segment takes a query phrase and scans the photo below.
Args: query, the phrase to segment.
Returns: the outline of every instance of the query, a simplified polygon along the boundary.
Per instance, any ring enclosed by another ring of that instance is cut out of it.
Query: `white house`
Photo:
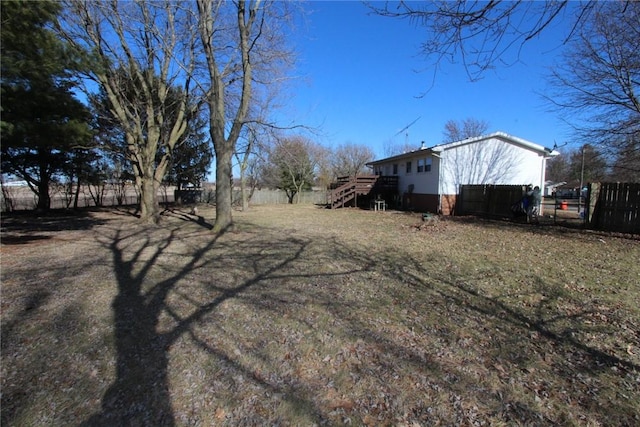
[[[491,134],[426,148],[424,144],[420,149],[369,163],[376,175],[398,176],[398,188],[404,206],[411,206],[416,210],[446,214],[451,214],[461,185],[475,184],[526,185],[539,186],[544,191],[546,159],[558,155],[556,151],[502,132],[497,132]]]

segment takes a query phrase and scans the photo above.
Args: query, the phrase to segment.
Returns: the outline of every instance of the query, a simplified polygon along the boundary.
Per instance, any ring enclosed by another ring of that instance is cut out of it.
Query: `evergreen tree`
[[[204,180],[213,157],[212,145],[208,139],[205,129],[206,121],[201,115],[193,102],[187,100],[188,112],[186,119],[186,129],[174,146],[164,143],[159,146],[155,154],[155,160],[156,166],[162,162],[165,157],[169,159],[165,175],[161,178],[164,183],[181,187],[191,184],[198,186]],[[90,102],[95,119],[94,124],[99,143],[102,149],[113,154],[113,159],[120,159],[122,164],[132,164],[129,160],[125,131],[119,120],[115,118],[110,108],[108,98],[102,90],[90,97]],[[168,135],[179,113],[180,100],[187,97],[180,87],[168,87],[164,102],[156,98],[154,102],[157,107],[163,110],[164,122],[162,126],[163,135]],[[129,104],[139,103],[138,109],[143,110],[145,106],[142,100],[136,98],[137,88],[129,82],[122,85],[123,97],[127,98]],[[130,170],[126,178],[130,178],[135,174],[135,170]],[[126,76],[122,74],[122,79],[126,81]]]
[[[173,151],[170,164],[164,181],[171,185],[175,185],[179,188],[183,188],[190,184],[196,187],[200,187],[202,182],[206,179],[207,173],[213,159],[213,151],[212,146],[204,130],[205,121],[197,115],[189,119],[187,129]]]
[[[2,62],[1,67],[2,119],[0,128],[2,132],[2,171],[25,180],[38,197],[38,210],[50,209],[49,185],[65,169],[72,147],[86,145],[91,137],[88,112],[84,105],[73,96],[73,72],[80,67],[82,58],[60,41],[50,29],[50,25],[55,21],[59,8],[58,4],[50,1],[36,2],[8,1],[2,3],[0,37]]]

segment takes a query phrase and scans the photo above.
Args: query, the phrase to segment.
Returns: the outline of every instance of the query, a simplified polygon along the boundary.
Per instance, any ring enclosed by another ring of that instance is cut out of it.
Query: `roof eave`
[[[423,148],[385,158],[379,160],[375,160],[366,164],[366,166],[372,166],[383,163],[387,163],[393,161],[411,157],[418,153],[427,152],[432,152],[433,150],[429,148]]]

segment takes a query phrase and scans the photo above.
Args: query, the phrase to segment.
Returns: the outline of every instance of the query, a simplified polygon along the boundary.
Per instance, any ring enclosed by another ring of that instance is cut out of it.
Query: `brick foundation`
[[[444,215],[454,215],[455,211],[456,195],[442,195],[442,201],[441,212],[438,212],[439,199],[438,195],[413,193],[403,193],[403,201],[402,205],[404,209],[420,212],[441,213]]]

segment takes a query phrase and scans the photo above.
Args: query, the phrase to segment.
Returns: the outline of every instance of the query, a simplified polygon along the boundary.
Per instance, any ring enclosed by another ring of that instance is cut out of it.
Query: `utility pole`
[[[584,178],[584,174],[585,152],[585,145],[583,144],[581,150],[582,148],[582,156],[581,173],[580,184],[578,196],[578,213],[580,213],[581,209],[582,195],[582,191]]]

